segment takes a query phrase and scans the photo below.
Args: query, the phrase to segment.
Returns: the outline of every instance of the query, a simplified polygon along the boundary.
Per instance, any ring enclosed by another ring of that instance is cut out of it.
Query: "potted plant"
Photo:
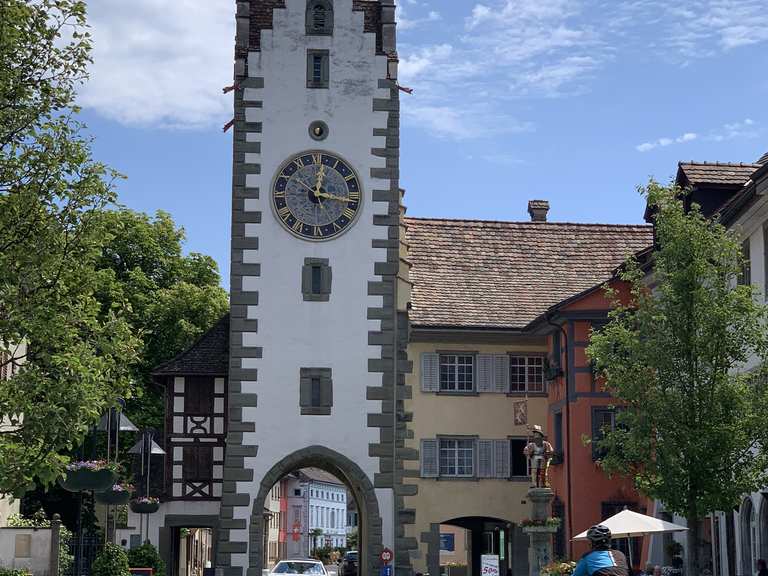
[[[95,497],[97,501],[103,504],[114,505],[124,505],[128,503],[130,499],[130,495],[134,490],[133,485],[123,482],[117,482],[105,491],[96,493]]]
[[[90,490],[99,491],[104,491],[114,484],[116,473],[114,464],[101,460],[96,460],[92,461],[80,461],[70,462],[66,467],[67,472],[65,478],[59,480],[60,485],[65,489],[72,492],[86,491]]]
[[[130,501],[130,508],[134,513],[145,514],[155,513],[159,508],[159,498],[148,496],[141,496]]]

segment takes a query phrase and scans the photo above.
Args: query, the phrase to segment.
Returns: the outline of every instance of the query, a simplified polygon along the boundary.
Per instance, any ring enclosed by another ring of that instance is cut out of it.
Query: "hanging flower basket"
[[[67,471],[65,479],[59,479],[59,484],[65,489],[72,492],[88,491],[92,490],[97,491],[103,491],[108,489],[114,484],[116,475],[113,465],[110,464],[105,461],[79,461],[72,462],[66,466]]]
[[[157,512],[159,508],[159,499],[154,497],[140,497],[130,501],[130,508],[134,513],[143,514],[149,514]]]
[[[113,505],[124,505],[128,503],[130,499],[130,495],[134,488],[132,485],[124,483],[117,483],[108,489],[102,492],[97,492],[95,495],[96,500],[102,504]]]

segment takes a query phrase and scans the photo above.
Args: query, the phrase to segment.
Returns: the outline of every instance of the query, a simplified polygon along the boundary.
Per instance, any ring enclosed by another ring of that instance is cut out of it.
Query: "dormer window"
[[[330,0],[308,0],[307,6],[306,25],[306,33],[309,35],[331,35],[333,31],[333,8]]]

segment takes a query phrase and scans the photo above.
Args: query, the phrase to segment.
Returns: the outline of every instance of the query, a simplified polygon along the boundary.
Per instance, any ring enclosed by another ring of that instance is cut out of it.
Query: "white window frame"
[[[510,367],[509,392],[515,394],[529,393],[542,394],[546,394],[545,356],[541,355],[512,354],[510,357]],[[532,389],[531,369],[540,370],[541,375],[540,388]],[[524,389],[516,388],[519,384],[512,375],[516,376],[519,368],[524,368]]]
[[[456,393],[460,394],[473,393],[476,388],[476,358],[475,354],[458,352],[452,353],[440,353],[439,358],[438,373],[439,391],[446,393]],[[469,387],[459,388],[460,375],[466,378],[466,372],[462,373],[461,368],[466,369],[469,365]],[[444,367],[449,380],[445,384],[443,379]],[[453,382],[450,381],[452,375]],[[469,358],[469,362],[465,361]]]
[[[438,438],[438,477],[445,478],[474,478],[476,473],[476,450],[477,444],[476,439],[456,437],[457,438]],[[455,452],[451,458],[455,473],[445,472],[443,466],[443,453],[451,450]],[[469,473],[459,473],[460,466],[465,466],[466,460],[460,460],[460,453],[466,454],[468,449],[470,453],[470,468]],[[465,447],[460,447],[458,443],[465,443]],[[448,445],[454,444],[453,449]]]

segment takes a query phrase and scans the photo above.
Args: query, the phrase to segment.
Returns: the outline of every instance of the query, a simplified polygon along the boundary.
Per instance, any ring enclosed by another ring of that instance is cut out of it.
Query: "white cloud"
[[[640,152],[646,152],[661,147],[666,147],[675,144],[680,144],[693,141],[699,138],[699,134],[692,132],[687,132],[675,138],[663,137],[653,141],[645,142],[636,146],[636,150]]]
[[[466,107],[460,108],[452,106],[424,105],[417,104],[410,106],[403,107],[402,112],[406,121],[416,123],[437,137],[458,140],[464,140],[495,137],[494,136],[532,131],[534,127],[531,123],[521,122],[511,117],[501,117],[483,103],[469,103]]]
[[[708,140],[718,142],[741,138],[756,138],[759,134],[756,124],[752,119],[747,118],[743,120],[731,123],[727,123],[721,126],[718,130],[714,131],[707,136]]]
[[[234,27],[233,3],[192,0],[131,0],[100,0],[89,4],[94,47],[90,82],[81,90],[80,103],[124,124],[147,126],[168,126],[188,128],[206,127],[226,123],[231,115],[231,97],[223,96],[221,89],[231,83],[232,71]]]
[[[427,23],[439,21],[443,18],[438,11],[431,10],[423,17],[411,19],[407,16],[406,11],[402,4],[397,4],[395,13],[398,26],[398,30],[403,31],[412,29]],[[411,5],[415,5],[415,2],[410,2]]]
[[[749,118],[743,120],[731,123],[726,123],[719,127],[710,131],[703,135],[693,132],[687,132],[675,138],[662,137],[655,140],[641,143],[635,147],[638,152],[647,152],[657,148],[661,148],[676,144],[681,144],[700,139],[716,142],[721,142],[741,138],[754,138],[759,136],[760,132],[755,121]]]
[[[465,33],[450,44],[415,45],[401,44],[400,81],[416,90],[414,98],[403,103],[405,121],[423,126],[438,136],[458,139],[479,138],[491,135],[529,130],[532,126],[516,117],[514,104],[521,98],[554,97],[586,91],[586,83],[611,55],[596,33],[583,17],[581,0],[489,0],[475,5],[464,21]],[[488,115],[480,118],[479,112]]]

